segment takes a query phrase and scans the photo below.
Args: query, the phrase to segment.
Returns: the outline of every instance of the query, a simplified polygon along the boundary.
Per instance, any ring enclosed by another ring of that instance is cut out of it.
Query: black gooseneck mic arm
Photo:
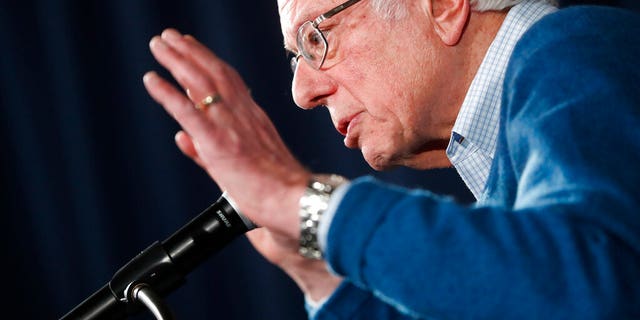
[[[149,308],[158,319],[166,319],[161,316],[168,313],[162,304],[156,305],[157,310],[153,310],[147,302],[167,295],[184,283],[186,275],[206,259],[238,236],[256,227],[252,222],[238,212],[231,201],[224,193],[217,201],[164,241],[154,243],[136,256],[115,273],[112,280],[65,315],[59,320],[83,320],[87,319],[106,320],[124,319],[128,316],[138,313],[142,309],[139,301]]]

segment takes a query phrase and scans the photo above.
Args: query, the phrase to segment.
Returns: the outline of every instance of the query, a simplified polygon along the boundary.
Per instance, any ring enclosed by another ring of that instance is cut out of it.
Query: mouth
[[[358,134],[356,128],[359,122],[359,116],[363,112],[359,112],[346,118],[342,121],[340,121],[338,127],[337,125],[337,129],[344,137],[345,135],[344,142],[345,146],[349,148],[358,148],[359,144],[358,140]]]
[[[338,122],[338,125],[336,126],[336,130],[341,134],[346,137],[349,133],[351,127],[354,120],[361,112],[354,114],[344,118]]]
[[[350,122],[350,120],[343,120],[345,121],[340,121],[336,128],[337,131],[345,137],[348,131],[348,127]]]

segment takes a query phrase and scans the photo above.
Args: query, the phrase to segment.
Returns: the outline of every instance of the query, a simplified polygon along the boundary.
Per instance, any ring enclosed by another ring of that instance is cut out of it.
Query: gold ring
[[[204,98],[200,103],[195,105],[196,109],[200,110],[204,110],[205,109],[211,105],[216,104],[222,101],[222,97],[219,94],[215,93],[216,94],[209,95]]]

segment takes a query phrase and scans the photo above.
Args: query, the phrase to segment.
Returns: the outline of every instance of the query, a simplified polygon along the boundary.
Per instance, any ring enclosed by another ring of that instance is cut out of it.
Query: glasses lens
[[[324,60],[327,47],[327,44],[325,39],[321,32],[314,26],[312,22],[308,21],[299,28],[297,36],[297,46],[300,53],[308,63],[316,69],[320,68]]]

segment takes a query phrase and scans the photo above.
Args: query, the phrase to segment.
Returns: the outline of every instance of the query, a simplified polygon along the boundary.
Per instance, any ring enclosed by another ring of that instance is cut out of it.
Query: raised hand
[[[148,72],[144,77],[144,84],[149,93],[184,129],[176,134],[175,139],[179,149],[203,168],[211,177],[236,203],[242,213],[261,227],[249,233],[248,237],[259,252],[272,262],[283,268],[311,298],[321,298],[333,291],[341,279],[328,273],[324,262],[304,259],[297,253],[299,234],[298,201],[303,193],[310,175],[294,157],[284,144],[269,118],[250,96],[248,89],[236,71],[190,35],[183,35],[173,29],[167,29],[159,36],[153,37],[150,43],[151,52],[160,64],[168,70],[182,88],[178,89],[154,72]]]

